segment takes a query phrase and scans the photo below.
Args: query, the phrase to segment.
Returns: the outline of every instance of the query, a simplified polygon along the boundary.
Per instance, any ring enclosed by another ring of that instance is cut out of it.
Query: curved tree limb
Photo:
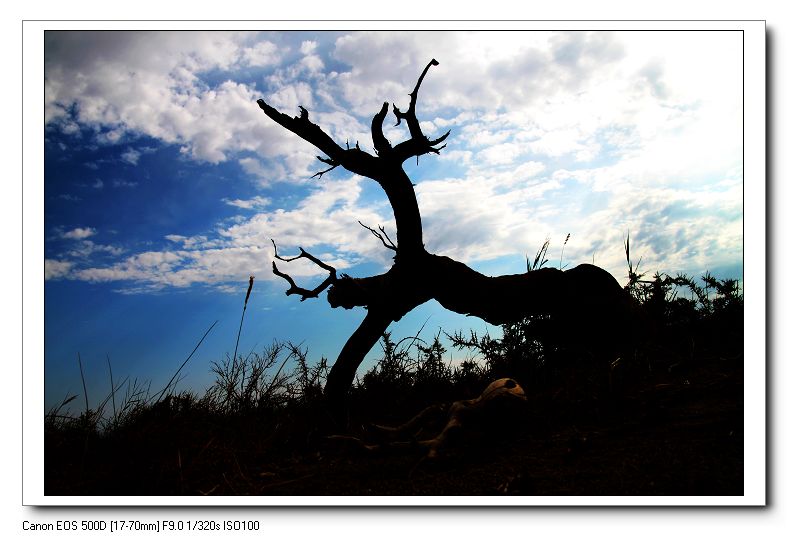
[[[285,279],[290,284],[290,288],[286,292],[287,296],[295,294],[301,296],[301,301],[311,298],[315,298],[327,288],[335,283],[337,279],[336,274],[336,269],[326,264],[303,249],[299,246],[300,254],[294,257],[286,258],[279,256],[277,250],[275,242],[271,239],[274,246],[274,255],[276,259],[286,262],[291,262],[298,259],[305,258],[329,272],[329,276],[318,286],[311,290],[306,289],[298,286],[290,276],[278,270],[276,262],[272,262],[272,268],[274,274]]]
[[[413,137],[424,136],[418,124],[415,113],[418,92],[423,80],[431,66],[438,66],[439,64],[437,60],[433,58],[427,65],[419,77],[412,93],[410,93],[410,101],[408,110],[403,114],[395,105],[393,111],[398,120],[395,126],[400,124],[401,120],[405,119]]]
[[[416,108],[418,92],[422,82],[428,71],[431,66],[438,66],[438,60],[432,59],[425,68],[419,78],[412,93],[410,93],[410,103],[407,111],[403,113],[394,105],[393,112],[397,119],[395,126],[400,124],[403,119],[405,120],[410,132],[411,138],[395,146],[394,153],[398,161],[403,162],[408,158],[429,153],[434,153],[438,154],[446,146],[434,147],[446,139],[449,135],[450,131],[434,140],[430,140],[423,134],[416,116]]]

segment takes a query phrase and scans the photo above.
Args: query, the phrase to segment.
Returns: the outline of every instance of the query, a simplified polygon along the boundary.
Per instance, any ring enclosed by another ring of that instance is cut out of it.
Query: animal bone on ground
[[[523,389],[513,378],[502,378],[494,381],[487,386],[479,397],[473,399],[456,401],[450,404],[437,404],[427,407],[406,423],[396,427],[373,425],[373,432],[383,437],[383,441],[373,444],[368,444],[356,437],[339,435],[328,436],[330,439],[347,441],[371,453],[379,452],[387,448],[418,446],[427,450],[426,458],[436,459],[446,447],[458,440],[473,441],[483,438],[488,440],[496,435],[504,435],[513,428],[512,424],[522,417],[527,399]],[[446,423],[439,433],[432,438],[417,440],[418,436],[426,429],[432,428],[442,422]]]

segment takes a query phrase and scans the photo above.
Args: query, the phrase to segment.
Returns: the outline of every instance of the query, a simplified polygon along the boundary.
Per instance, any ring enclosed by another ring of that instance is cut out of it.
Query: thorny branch
[[[275,242],[272,238],[271,240],[274,246],[274,257],[279,260],[286,262],[291,262],[301,258],[305,258],[314,263],[323,269],[329,272],[328,277],[318,286],[311,290],[306,289],[298,286],[290,276],[278,270],[276,262],[272,262],[273,273],[278,276],[283,278],[290,284],[290,288],[286,291],[286,295],[296,294],[301,296],[301,301],[311,298],[315,298],[324,290],[335,283],[337,279],[336,273],[336,269],[326,264],[303,249],[299,246],[300,254],[296,256],[288,258],[279,256]]]

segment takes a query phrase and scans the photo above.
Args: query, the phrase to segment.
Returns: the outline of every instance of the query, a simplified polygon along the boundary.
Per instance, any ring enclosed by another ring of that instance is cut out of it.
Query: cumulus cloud
[[[279,48],[274,43],[264,40],[242,50],[242,63],[249,66],[256,67],[263,67],[277,64],[281,61]]]
[[[195,159],[214,163],[227,160],[227,153],[242,150],[253,151],[263,156],[278,156],[299,148],[298,140],[274,130],[272,122],[265,122],[255,102],[260,94],[247,85],[228,80],[214,87],[207,86],[200,80],[200,74],[213,69],[227,69],[244,64],[272,64],[276,53],[266,41],[254,43],[254,35],[249,33],[203,32],[48,32],[45,45],[45,114],[47,123],[75,122],[99,131],[99,139],[109,143],[118,142],[128,133],[149,136],[169,144],[181,144],[183,153]],[[134,163],[139,157],[134,149],[124,154],[124,160]]]
[[[735,92],[736,85],[721,85],[721,66],[701,76],[694,66],[699,59],[684,52],[700,50],[705,55],[717,50],[735,62],[737,50],[712,32],[699,40],[685,33],[651,36],[641,33],[563,32],[490,32],[431,33],[371,32],[343,34],[334,44],[333,56],[351,69],[324,73],[324,63],[317,55],[317,41],[304,39],[299,48],[301,60],[268,76],[267,101],[291,114],[301,105],[312,109],[318,95],[330,114],[342,105],[352,124],[368,120],[384,100],[407,104],[408,95],[420,70],[433,55],[441,60],[441,66],[432,70],[420,96],[420,110],[427,128],[432,113],[446,109],[509,113],[510,121],[521,127],[530,122],[543,134],[531,147],[533,153],[572,154],[586,161],[594,157],[597,149],[589,139],[603,126],[641,124],[649,113],[649,102],[659,112],[657,101],[682,104],[695,84],[714,93],[695,95],[706,99]],[[245,84],[227,80],[211,88],[200,80],[201,72],[247,65],[276,66],[286,48],[249,33],[204,32],[190,33],[62,33],[47,33],[46,104],[48,121],[76,122],[101,128],[103,138],[116,143],[128,130],[180,145],[184,153],[202,161],[221,162],[237,151],[255,152],[261,158],[288,156],[310,148],[261,117],[253,101],[261,94]],[[366,134],[353,125],[353,134],[336,135],[338,140],[354,140]],[[480,144],[485,137],[505,138],[497,131],[477,136]],[[312,75],[301,73],[299,64]]]
[[[316,50],[318,45],[316,41],[312,40],[306,40],[301,43],[300,52],[305,55],[312,54]]]

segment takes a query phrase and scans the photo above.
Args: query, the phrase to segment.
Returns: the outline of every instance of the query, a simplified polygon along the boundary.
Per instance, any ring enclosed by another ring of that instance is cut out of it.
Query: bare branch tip
[[[385,231],[385,228],[379,225],[377,230],[370,227],[364,224],[359,220],[357,220],[360,225],[372,233],[383,245],[386,248],[397,252],[398,248]]]

